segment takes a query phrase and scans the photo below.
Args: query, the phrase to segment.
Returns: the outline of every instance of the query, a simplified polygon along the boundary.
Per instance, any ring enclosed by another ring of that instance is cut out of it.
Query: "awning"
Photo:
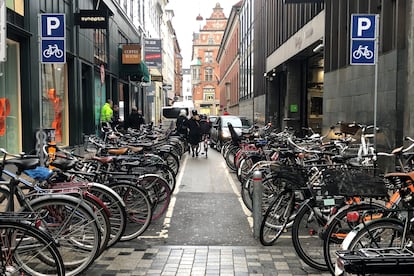
[[[148,68],[145,63],[142,60],[141,63],[137,64],[121,64],[120,67],[120,75],[125,78],[129,78],[131,81],[146,82],[150,82],[150,76]]]

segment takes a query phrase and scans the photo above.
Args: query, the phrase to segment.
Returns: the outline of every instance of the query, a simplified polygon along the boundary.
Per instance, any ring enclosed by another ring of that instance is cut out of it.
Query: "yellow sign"
[[[141,45],[139,44],[126,44],[122,46],[122,64],[139,64],[141,61]]]

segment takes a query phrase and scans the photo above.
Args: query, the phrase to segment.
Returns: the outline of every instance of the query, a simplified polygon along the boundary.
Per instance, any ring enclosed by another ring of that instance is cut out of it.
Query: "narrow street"
[[[277,244],[271,247],[263,247],[258,240],[254,239],[252,230],[253,222],[250,211],[244,208],[240,193],[240,185],[235,175],[229,172],[221,155],[213,149],[209,149],[207,160],[204,155],[194,158],[185,153],[183,157],[180,171],[177,177],[177,186],[166,215],[158,220],[153,222],[144,234],[137,240],[119,243],[105,252],[87,272],[86,275],[327,275],[303,265],[298,259],[291,244],[289,233],[284,233]]]

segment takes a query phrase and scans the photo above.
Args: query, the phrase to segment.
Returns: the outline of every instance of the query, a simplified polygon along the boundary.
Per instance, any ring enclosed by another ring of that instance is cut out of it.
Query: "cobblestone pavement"
[[[292,248],[275,246],[271,247],[249,246],[250,247],[234,246],[154,246],[146,249],[140,248],[112,248],[105,252],[87,272],[86,275],[98,275],[107,276],[114,275],[118,276],[141,275],[204,275],[208,276],[218,275],[222,276],[267,275],[287,276],[296,275],[331,275],[310,268],[300,262]]]

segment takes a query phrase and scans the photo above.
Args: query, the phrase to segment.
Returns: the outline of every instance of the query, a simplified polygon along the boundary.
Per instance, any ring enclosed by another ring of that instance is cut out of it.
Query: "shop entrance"
[[[320,55],[309,58],[308,63],[307,93],[307,116],[308,126],[318,133],[321,133],[322,129],[323,111],[323,95],[324,75],[323,62],[323,58]]]

